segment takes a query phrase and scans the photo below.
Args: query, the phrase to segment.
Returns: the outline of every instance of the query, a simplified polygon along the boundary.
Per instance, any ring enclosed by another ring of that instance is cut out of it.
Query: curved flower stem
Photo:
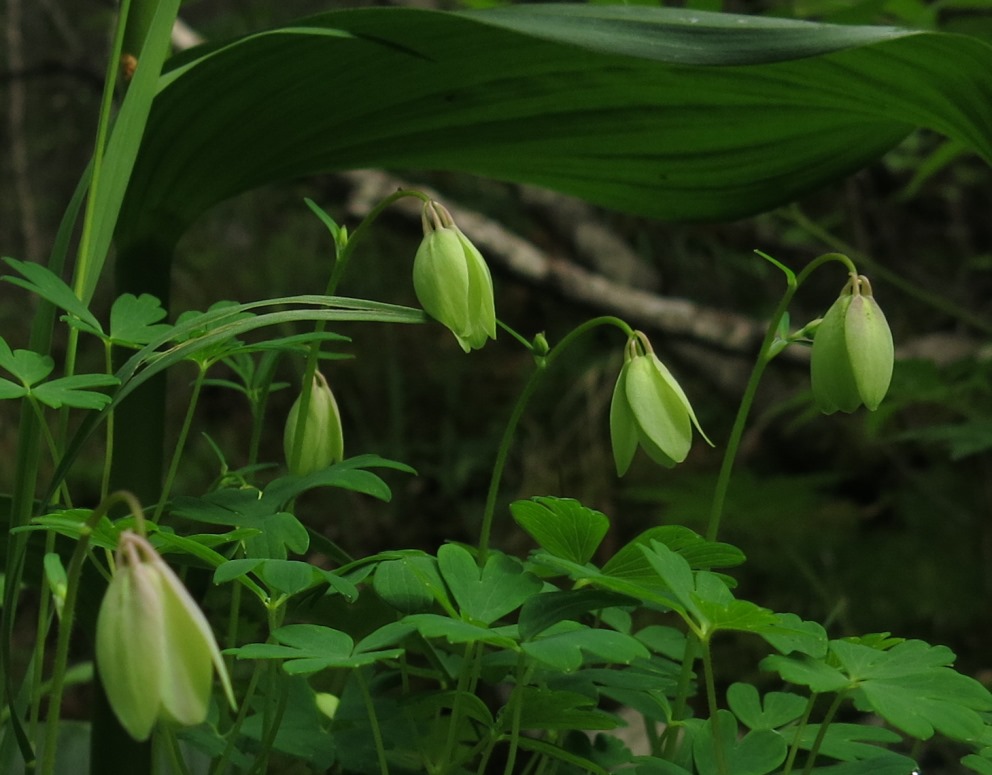
[[[374,222],[390,205],[405,197],[414,197],[428,203],[431,198],[422,192],[410,189],[401,189],[381,201],[369,212],[351,235],[341,240],[335,237],[335,245],[336,259],[324,292],[326,296],[333,296],[341,282],[357,245],[368,232]],[[305,427],[310,406],[314,376],[316,371],[320,352],[319,338],[310,345],[303,373],[299,407],[294,435],[293,449],[289,451],[290,459],[287,463],[291,470],[295,470],[295,461],[299,460],[301,454]],[[318,335],[324,331],[326,321],[318,321],[315,325],[315,331]]]
[[[83,525],[67,571],[67,586],[61,622],[59,628],[54,661],[42,763],[40,771],[41,775],[50,775],[54,772],[57,750],[59,719],[68,659],[70,640],[83,567],[87,556],[90,537],[94,528],[111,507],[121,502],[127,503],[136,521],[139,534],[144,535],[144,521],[140,505],[130,492],[118,491],[108,495],[91,514]]]
[[[777,353],[773,348],[781,321],[793,297],[801,285],[816,268],[830,261],[838,261],[844,264],[851,273],[858,274],[855,266],[848,257],[838,253],[827,253],[813,260],[797,276],[774,261],[787,274],[787,289],[770,320],[756,360],[744,392],[727,444],[715,487],[706,537],[710,541],[716,541],[725,505],[726,495],[734,463],[761,378],[767,365]]]
[[[503,472],[517,426],[532,396],[547,370],[568,347],[584,334],[600,326],[611,325],[618,327],[629,337],[634,333],[630,326],[621,319],[611,316],[603,316],[588,321],[575,328],[544,356],[539,357],[537,369],[532,373],[514,407],[508,420],[501,439],[491,477],[481,526],[479,544],[479,562],[482,566],[487,558],[496,502]]]

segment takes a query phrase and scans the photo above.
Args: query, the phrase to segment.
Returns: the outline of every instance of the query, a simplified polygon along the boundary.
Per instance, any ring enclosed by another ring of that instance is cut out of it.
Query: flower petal
[[[618,476],[623,476],[628,470],[636,451],[638,442],[638,434],[636,424],[626,397],[626,381],[629,362],[624,364],[619,375],[614,391],[610,411],[610,425],[612,448]]]
[[[121,724],[134,739],[141,741],[148,738],[160,714],[163,675],[159,668],[165,660],[163,630],[164,613],[161,601],[161,583],[156,573],[141,561],[135,564],[121,563],[107,589],[98,614],[96,636],[96,657],[99,674],[110,704]],[[121,536],[121,552],[128,552],[129,533]]]
[[[684,394],[675,391],[659,369],[660,363],[654,355],[634,357],[630,362],[626,385],[626,395],[638,429],[642,445],[653,453],[652,457],[662,462],[666,459],[680,463],[686,458],[691,447],[692,426]]]

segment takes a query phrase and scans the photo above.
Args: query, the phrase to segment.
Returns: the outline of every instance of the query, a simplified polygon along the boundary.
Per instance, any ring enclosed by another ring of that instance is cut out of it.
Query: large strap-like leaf
[[[615,208],[674,219],[729,219],[773,207],[863,166],[896,144],[915,127],[929,127],[959,140],[992,162],[992,47],[974,38],[884,28],[845,27],[654,8],[551,5],[514,7],[456,14],[394,8],[339,11],[180,57],[163,79],[132,179],[119,232],[122,244],[174,238],[204,209],[226,197],[270,181],[323,171],[367,167],[447,169],[545,185]]]

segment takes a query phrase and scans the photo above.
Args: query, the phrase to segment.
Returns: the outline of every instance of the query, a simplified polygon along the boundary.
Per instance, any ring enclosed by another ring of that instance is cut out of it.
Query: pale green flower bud
[[[326,380],[320,372],[315,372],[298,460],[294,460],[294,454],[300,402],[302,397],[297,398],[290,410],[284,430],[284,450],[288,467],[291,473],[302,476],[328,467],[344,458],[342,426],[338,406]]]
[[[811,376],[813,395],[818,408],[827,415],[836,411],[852,412],[863,404],[872,412],[881,404],[890,384],[894,362],[894,348],[891,333],[883,312],[873,297],[870,284],[865,276],[852,276],[839,297],[815,329],[811,357]]]
[[[710,444],[700,427],[687,397],[670,372],[655,355],[645,335],[639,331],[627,343],[624,364],[615,387],[610,412],[611,437],[617,472],[621,476],[628,470],[638,446],[642,447],[652,460],[666,467],[672,467],[686,458],[691,446],[693,425]]]
[[[454,223],[449,212],[441,205],[432,201],[424,206],[422,217],[424,237],[414,259],[413,280],[417,298],[425,311],[452,331],[464,351],[481,348],[489,338],[496,339],[496,329],[493,286],[489,270],[481,254]]]
[[[99,609],[96,637],[96,662],[110,705],[123,727],[137,740],[147,740],[157,720],[186,726],[202,723],[206,718],[213,674],[216,669],[227,697],[233,708],[235,703],[229,677],[209,623],[182,583],[146,539],[130,531],[121,533],[116,554],[116,569]]]

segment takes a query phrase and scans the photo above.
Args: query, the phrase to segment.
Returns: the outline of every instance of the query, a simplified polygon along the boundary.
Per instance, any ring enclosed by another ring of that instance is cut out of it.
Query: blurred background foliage
[[[557,266],[578,266],[665,299],[684,300],[699,318],[727,316],[757,328],[784,290],[781,274],[751,252],[758,247],[796,269],[828,249],[848,252],[869,277],[894,332],[899,355],[890,396],[877,413],[822,417],[812,410],[803,352],[776,361],[765,380],[731,488],[722,539],[738,544],[751,560],[739,574],[741,595],[767,606],[829,623],[833,635],[882,630],[951,645],[962,669],[990,677],[992,547],[992,174],[982,161],[933,134],[918,132],[876,164],[787,208],[732,223],[674,224],[629,217],[515,186],[446,173],[402,171],[404,182],[431,186],[450,205],[483,214],[538,249]],[[396,546],[434,549],[445,540],[475,540],[489,472],[505,418],[533,363],[510,337],[466,357],[442,327],[349,328],[351,357],[326,368],[344,415],[347,454],[374,452],[415,465],[419,477],[390,476],[395,496],[389,507],[342,494],[301,503],[307,521],[356,555]],[[574,496],[614,519],[606,553],[654,523],[682,523],[703,531],[721,451],[756,348],[637,320],[685,388],[717,450],[698,444],[685,466],[660,471],[642,456],[622,482],[615,476],[609,444],[608,409],[624,341],[612,329],[584,339],[548,378],[523,422],[503,488],[503,501],[543,494]],[[112,3],[6,0],[7,56],[0,68],[0,182],[0,245],[4,254],[41,261],[93,141]],[[357,226],[359,175],[319,177],[251,192],[205,213],[180,244],[173,276],[173,315],[217,302],[321,291],[330,267],[330,237],[302,200],[310,196],[342,223]],[[856,23],[898,24],[992,38],[992,7],[987,0],[766,0],[686,0],[684,7]],[[626,316],[622,298],[594,300],[567,285],[524,278],[499,256],[492,259],[499,317],[527,337],[544,330],[552,343],[596,313]],[[410,269],[420,236],[418,219],[401,210],[387,214],[359,252],[341,293],[414,305]],[[190,0],[182,8],[182,20],[206,40],[235,35],[327,9],[331,3],[307,0]],[[198,420],[233,468],[243,465],[250,424],[246,403],[231,391],[214,386],[205,392]],[[791,315],[797,327],[825,312],[846,278],[826,271],[801,291]],[[1,285],[0,326],[11,345],[24,347],[32,304],[17,288]],[[198,493],[218,476],[219,463],[206,438],[193,442],[177,491]],[[264,460],[281,459],[282,419],[296,384],[273,397]],[[503,508],[496,543],[514,551],[529,549]],[[17,419],[7,410],[0,417],[0,454],[11,460]],[[185,381],[192,373],[171,375],[176,429],[186,402]],[[620,270],[599,245],[605,234],[637,265]],[[412,0],[411,4],[449,8],[492,4]],[[281,376],[292,383],[299,368],[287,363]],[[96,301],[105,308],[111,297],[106,286]]]

